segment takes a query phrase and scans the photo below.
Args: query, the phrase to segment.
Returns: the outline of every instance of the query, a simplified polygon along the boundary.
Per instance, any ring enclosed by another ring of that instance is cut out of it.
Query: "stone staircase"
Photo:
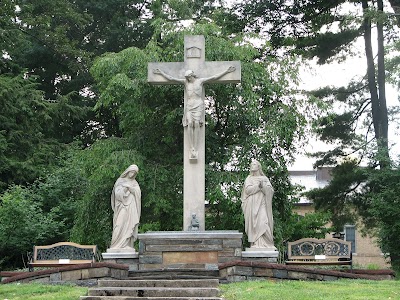
[[[81,296],[80,300],[132,300],[136,299],[151,300],[217,300],[223,300],[219,295],[219,279],[128,279],[126,280],[99,280],[97,287],[89,289],[88,296]]]

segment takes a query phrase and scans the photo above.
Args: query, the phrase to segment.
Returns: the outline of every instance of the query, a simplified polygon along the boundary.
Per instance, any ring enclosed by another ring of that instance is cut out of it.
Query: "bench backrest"
[[[306,238],[302,239],[288,243],[288,259],[324,259],[324,255],[328,259],[351,259],[351,242],[333,238],[324,239]]]
[[[34,246],[33,262],[56,262],[60,260],[65,259],[77,262],[85,263],[94,261],[97,249],[96,245],[82,245],[71,242],[61,242],[50,245],[42,246]]]

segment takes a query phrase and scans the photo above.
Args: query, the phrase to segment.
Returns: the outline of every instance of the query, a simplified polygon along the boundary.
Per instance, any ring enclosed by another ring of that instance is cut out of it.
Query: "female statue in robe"
[[[138,183],[135,179],[139,170],[136,165],[131,165],[120,176],[115,183],[111,196],[111,206],[114,213],[113,218],[113,228],[112,239],[110,248],[121,249],[134,250],[133,245],[134,242],[137,238],[138,228],[141,212],[141,191]]]
[[[272,250],[276,250],[273,239],[273,226],[272,199],[274,190],[268,178],[264,174],[262,170],[261,165],[258,161],[253,160],[250,166],[250,175],[246,178],[242,192],[241,198],[242,202],[242,208],[245,219],[245,228],[251,248],[262,248]]]

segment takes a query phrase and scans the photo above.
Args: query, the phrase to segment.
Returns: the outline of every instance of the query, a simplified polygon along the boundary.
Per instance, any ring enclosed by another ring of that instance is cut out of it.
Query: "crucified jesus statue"
[[[198,155],[198,142],[200,129],[203,125],[204,113],[203,84],[218,79],[228,73],[234,72],[236,68],[231,66],[222,72],[212,76],[204,78],[200,78],[191,70],[187,70],[185,73],[184,78],[177,78],[159,69],[154,69],[152,73],[161,75],[167,79],[184,85],[187,97],[187,101],[184,102],[184,112],[182,122],[183,126],[188,128],[188,132],[190,147],[190,152],[189,159],[197,159]]]

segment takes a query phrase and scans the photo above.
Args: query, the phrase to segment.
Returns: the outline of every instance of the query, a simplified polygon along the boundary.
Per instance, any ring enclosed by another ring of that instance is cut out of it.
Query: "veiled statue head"
[[[122,173],[120,177],[135,177],[139,171],[139,169],[137,165],[133,164],[131,165]]]

